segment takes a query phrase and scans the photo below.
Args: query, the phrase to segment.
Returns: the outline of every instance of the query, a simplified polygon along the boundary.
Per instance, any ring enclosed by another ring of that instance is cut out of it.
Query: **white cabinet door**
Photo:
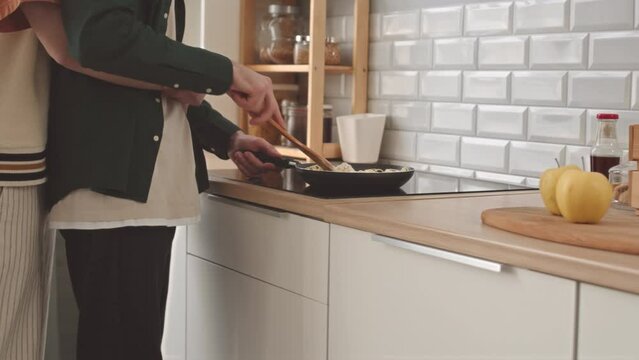
[[[326,304],[328,287],[328,259],[329,225],[323,222],[276,210],[263,208],[255,205],[208,195],[202,198],[202,219],[199,224],[189,227],[188,249],[189,253],[291,291],[311,298]]]
[[[327,339],[327,306],[317,302],[228,269],[192,256],[188,256],[187,337],[187,360],[326,360]]]
[[[622,292],[587,284],[580,284],[578,358],[584,360],[639,360],[639,295]]]
[[[374,236],[368,233],[331,225],[329,323],[329,360],[450,359],[478,360],[519,359],[573,359],[576,282],[520,269],[503,267],[499,273],[499,264],[419,246],[414,249],[404,249],[396,246],[408,243]]]

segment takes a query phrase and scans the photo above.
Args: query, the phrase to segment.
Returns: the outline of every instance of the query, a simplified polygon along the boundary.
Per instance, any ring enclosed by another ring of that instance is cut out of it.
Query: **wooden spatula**
[[[308,147],[293,136],[285,129],[281,125],[274,121],[275,120],[270,119],[269,124],[273,126],[279,133],[291,142],[312,160],[317,164],[323,169],[329,171],[334,171],[334,166],[325,158],[313,150]]]

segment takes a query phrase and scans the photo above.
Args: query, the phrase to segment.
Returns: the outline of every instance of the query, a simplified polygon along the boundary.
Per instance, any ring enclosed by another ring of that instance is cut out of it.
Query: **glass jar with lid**
[[[291,103],[286,107],[285,114],[285,118],[287,126],[289,133],[303,143],[306,143],[307,137],[307,106]],[[294,146],[290,141],[283,139],[285,140],[283,144],[285,146]]]
[[[267,48],[266,52],[270,61],[277,64],[292,64],[294,54],[295,36],[303,32],[304,28],[304,23],[299,14],[300,12],[299,7],[290,5],[283,5],[273,4],[268,7],[268,15],[262,23],[262,29],[261,36],[262,40],[265,44],[263,48]],[[260,58],[262,58],[262,49],[260,52]]]
[[[326,37],[325,56],[325,65],[339,65],[341,62],[341,51],[338,43],[337,42],[335,37]]]
[[[310,35],[298,35],[295,37],[294,60],[294,64],[309,64],[310,46]]]
[[[610,168],[619,164],[622,153],[622,148],[618,145],[616,123],[619,118],[619,114],[609,113],[597,113],[598,127],[595,146],[591,150],[591,170],[602,174],[608,177]]]

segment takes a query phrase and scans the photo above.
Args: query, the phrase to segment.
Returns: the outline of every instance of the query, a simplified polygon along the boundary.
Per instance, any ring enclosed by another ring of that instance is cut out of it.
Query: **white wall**
[[[472,178],[495,180],[512,184],[536,184],[541,170],[555,166],[555,157],[563,164],[581,165],[583,156],[588,164],[589,146],[594,142],[597,112],[607,111],[620,113],[619,140],[626,145],[628,125],[639,123],[639,95],[637,89],[639,74],[639,36],[636,16],[639,6],[634,0],[528,0],[504,1],[437,0],[372,0],[371,24],[369,111],[389,114],[382,155],[393,162],[407,162],[430,172],[456,174]],[[326,89],[327,102],[335,106],[337,114],[348,112],[349,77],[338,75],[328,77]],[[350,37],[352,18],[343,5],[335,8],[327,26],[329,34]],[[428,187],[428,177],[418,176],[417,186]]]

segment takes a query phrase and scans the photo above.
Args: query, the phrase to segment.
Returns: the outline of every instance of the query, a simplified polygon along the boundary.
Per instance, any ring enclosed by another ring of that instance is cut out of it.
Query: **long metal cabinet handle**
[[[501,272],[503,265],[498,263],[446,251],[420,245],[379,235],[373,234],[372,239],[387,245],[403,249],[421,254],[443,259],[493,272]]]
[[[270,216],[274,217],[281,218],[287,215],[287,212],[277,210],[247,203],[239,200],[234,200],[219,196],[211,194],[206,194],[210,200],[218,201],[225,204],[261,213]]]

